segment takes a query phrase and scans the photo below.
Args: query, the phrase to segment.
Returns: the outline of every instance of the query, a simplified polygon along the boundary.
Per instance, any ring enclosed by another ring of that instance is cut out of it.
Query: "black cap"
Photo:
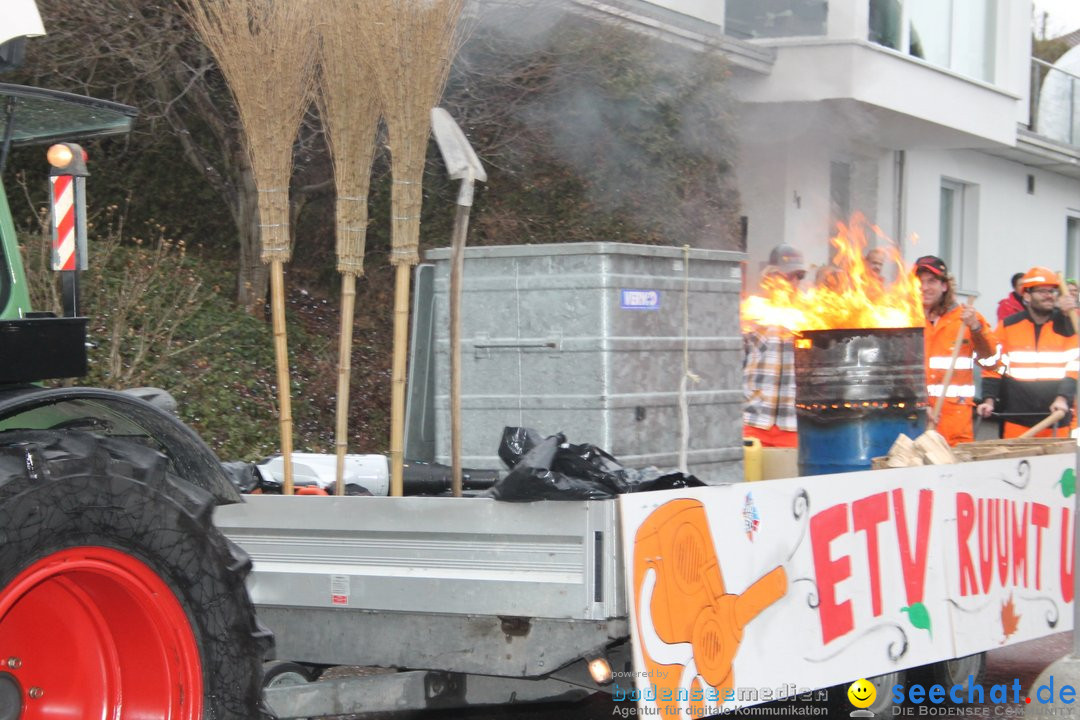
[[[946,278],[948,273],[947,266],[941,258],[930,255],[919,257],[915,262],[913,272],[916,274],[923,272],[928,272],[942,278]]]

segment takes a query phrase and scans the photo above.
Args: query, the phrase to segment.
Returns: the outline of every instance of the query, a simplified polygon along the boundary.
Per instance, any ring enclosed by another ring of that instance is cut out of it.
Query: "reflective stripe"
[[[1076,348],[1064,351],[1050,352],[1013,351],[1006,354],[1012,362],[1034,364],[1063,364],[1071,360],[1076,360],[1080,355],[1080,349]]]
[[[994,355],[985,358],[981,357],[977,360],[981,366],[989,368],[999,361],[1002,355],[1000,350],[1000,346],[998,346]]]
[[[1047,367],[1037,368],[1011,367],[1008,373],[1011,377],[1021,380],[1034,380],[1063,379],[1066,375],[1065,367]]]
[[[961,397],[964,398],[973,398],[975,394],[975,389],[974,385],[950,385],[946,397],[951,398]],[[934,397],[940,397],[942,393],[943,384],[934,384],[927,387],[929,396]]]
[[[933,356],[928,359],[928,365],[930,369],[941,370],[947,370],[950,364],[951,356]],[[955,366],[955,369],[962,370],[970,370],[973,366],[972,357],[957,357]]]

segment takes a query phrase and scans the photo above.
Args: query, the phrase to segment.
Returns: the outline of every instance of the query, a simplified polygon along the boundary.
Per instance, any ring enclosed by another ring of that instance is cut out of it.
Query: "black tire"
[[[93,552],[105,553],[158,579],[179,604],[166,599],[175,617],[189,625],[187,673],[202,691],[201,716],[208,720],[272,718],[261,699],[262,661],[272,648],[272,635],[259,624],[243,581],[250,569],[250,559],[211,524],[212,494],[166,472],[166,459],[157,452],[133,443],[72,431],[13,431],[0,434],[0,606],[34,605],[30,592],[19,596],[23,581],[40,567],[63,567],[52,559]],[[57,584],[89,597],[95,593],[97,580],[91,573],[73,574],[56,569]],[[20,636],[18,612],[0,613],[0,628]],[[153,616],[158,597],[169,593],[143,593],[136,587],[138,598]],[[140,656],[137,652],[117,666],[135,670]],[[37,666],[53,664],[55,658],[48,656]],[[55,657],[56,666],[71,660],[67,657]],[[5,652],[18,656],[19,648],[5,648]],[[107,628],[102,645],[112,641]],[[52,697],[47,686],[43,693],[45,701]],[[47,652],[25,647],[28,654]],[[105,613],[118,611],[102,603]],[[27,683],[11,670],[16,682]],[[89,578],[85,586],[79,586],[80,578]]]
[[[865,678],[875,687],[875,698],[871,705],[863,709],[878,717],[891,716],[894,704],[892,694],[892,687],[897,684],[905,684],[907,675],[906,670],[898,670],[881,675]],[[850,713],[856,709],[848,699],[848,689],[852,683],[847,683],[829,688],[828,693],[831,717],[848,717]]]
[[[266,688],[299,685],[303,685],[315,681],[316,676],[309,667],[296,662],[281,660],[264,662],[263,669],[262,686]]]
[[[963,687],[962,694],[966,699],[969,685],[975,685],[980,684],[986,671],[987,660],[986,653],[983,652],[919,667],[909,671],[910,683],[920,683],[927,688],[937,685],[943,686],[947,693],[952,686],[957,685]],[[947,694],[943,705],[950,706],[955,704]]]

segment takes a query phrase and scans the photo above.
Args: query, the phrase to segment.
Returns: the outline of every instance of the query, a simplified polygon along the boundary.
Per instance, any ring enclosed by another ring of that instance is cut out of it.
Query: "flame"
[[[761,294],[744,298],[741,308],[742,327],[745,332],[755,325],[783,327],[796,334],[808,330],[838,329],[922,327],[925,323],[919,281],[905,264],[895,243],[888,239],[877,226],[871,225],[861,213],[855,212],[849,224],[837,223],[837,234],[830,241],[836,252],[832,265],[818,270],[818,283],[805,290],[796,289],[783,275],[771,274],[761,280]],[[886,255],[884,275],[895,275],[895,281],[882,283],[868,268],[864,259],[868,245],[868,231],[885,243],[877,245]]]

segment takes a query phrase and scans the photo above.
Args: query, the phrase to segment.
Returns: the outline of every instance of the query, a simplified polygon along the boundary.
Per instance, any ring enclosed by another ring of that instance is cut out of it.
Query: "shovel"
[[[446,110],[436,107],[431,110],[431,124],[434,137],[444,160],[450,179],[462,181],[459,190],[451,246],[450,286],[449,293],[450,349],[451,483],[453,497],[460,497],[462,492],[461,429],[461,319],[460,312],[464,254],[469,217],[476,181],[487,182],[486,173],[475,152],[458,125]]]
[[[940,419],[946,397],[950,388],[955,369],[955,365],[958,358],[962,343],[966,326],[962,321],[958,328],[953,345],[950,362],[943,380],[941,395],[937,399],[928,421],[926,433],[934,432],[940,436],[935,429]],[[974,301],[974,296],[968,296],[967,305],[972,305]]]
[[[1039,432],[1048,427],[1055,424],[1060,421],[1065,417],[1066,413],[1061,410],[1056,410],[1039,422],[1022,433],[1018,438],[1026,438],[1035,436]],[[1065,431],[1068,432],[1067,426]]]

